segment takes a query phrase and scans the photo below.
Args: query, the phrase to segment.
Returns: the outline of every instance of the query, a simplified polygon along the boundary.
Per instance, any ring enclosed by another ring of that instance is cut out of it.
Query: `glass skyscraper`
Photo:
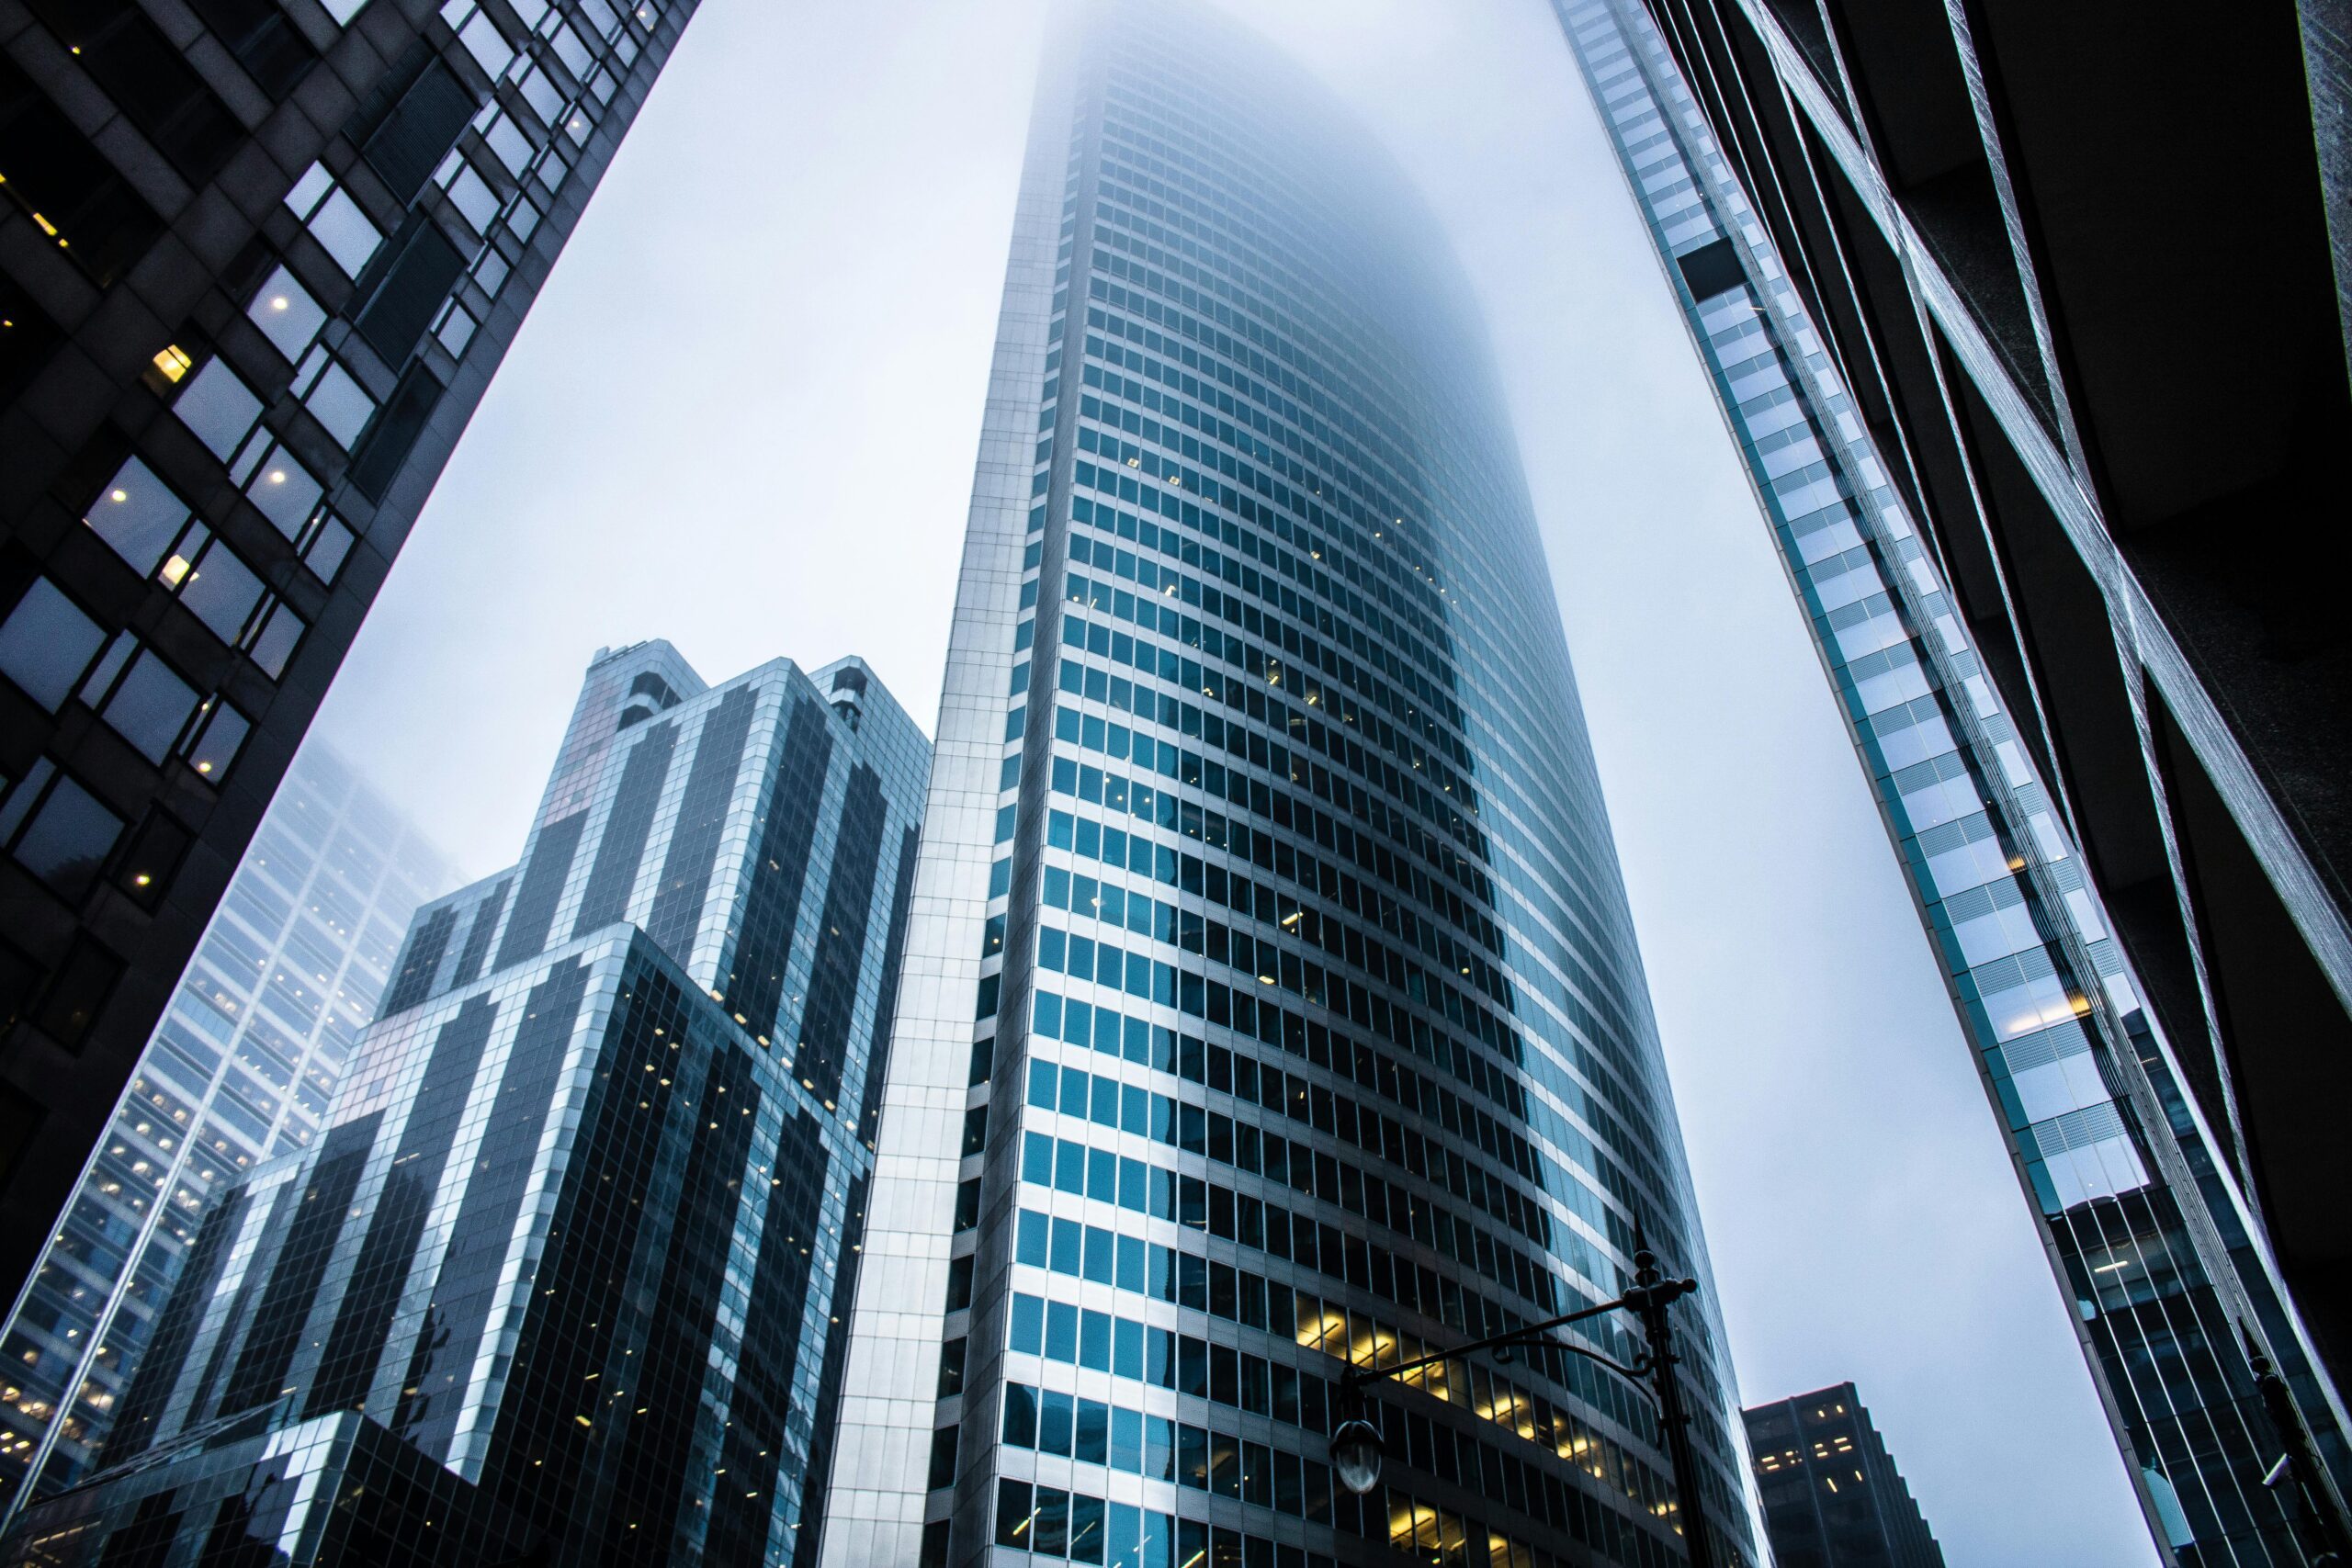
[[[843,1370],[837,1345],[867,1197],[873,1054],[888,1043],[929,758],[921,732],[856,659],[806,672],[781,660],[708,688],[666,642],[601,652],[592,665],[519,865],[422,908],[319,1139],[232,1184],[205,1208],[176,1288],[133,1372],[96,1474],[21,1514],[8,1548],[43,1564],[110,1563],[176,1549],[219,1562],[266,1548],[277,1562],[775,1564],[812,1559],[828,1431]]]
[[[429,841],[332,755],[314,744],[297,759],[236,874],[71,1201],[0,1333],[0,1519],[16,1509],[27,1491],[54,1491],[83,1475],[107,1436],[127,1381],[185,1261],[207,1197],[271,1158],[310,1146],[362,1032],[374,1020],[403,930],[419,904],[459,880]]]
[[[1944,1556],[1853,1384],[1849,1382],[1743,1412],[1775,1568],[1944,1568]]]
[[[2297,1522],[2262,1479],[2283,1449],[2256,1396],[2241,1336],[2250,1326],[2285,1372],[2329,1467],[2352,1480],[2343,1409],[2226,1160],[2151,1007],[2068,824],[1948,588],[1947,563],[1902,496],[1848,386],[1840,361],[1817,333],[1656,27],[1636,0],[1555,0],[1559,15],[1736,439],[1894,840],[2160,1551],[2182,1564],[2301,1564]]]
[[[8,13],[0,75],[0,1298],[18,1290],[111,1115],[346,650],[481,396],[693,12],[696,0],[35,0]]]
[[[1439,1367],[1374,1392],[1390,1450],[1385,1485],[1361,1499],[1335,1484],[1325,1445],[1340,1376],[1617,1294],[1641,1235],[1679,1272],[1708,1272],[1670,1095],[1555,604],[1483,328],[1422,204],[1311,80],[1211,12],[1138,1],[1099,6],[1050,46],[1021,190],[960,583],[822,1546],[827,1564],[1072,1562],[1138,1568],[1300,1568],[1342,1562],[1668,1565],[1702,1528],[1724,1562],[1756,1561],[1730,1370],[1711,1304],[1678,1314],[1703,1495],[1678,1499],[1645,1396],[1588,1361],[1555,1353]],[[1624,1324],[1578,1328],[1628,1360]]]

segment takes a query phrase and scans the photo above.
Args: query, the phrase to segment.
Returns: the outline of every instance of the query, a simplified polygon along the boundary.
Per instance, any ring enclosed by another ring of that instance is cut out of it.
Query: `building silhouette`
[[[1391,1447],[1384,1484],[1362,1500],[1334,1483],[1325,1442],[1342,1371],[1616,1295],[1643,1234],[1681,1271],[1708,1269],[1658,1043],[1548,575],[1483,331],[1425,208],[1313,83],[1218,16],[1190,5],[1106,4],[1056,32],[1032,124],[967,531],[821,1558],[826,1564],[1382,1562],[1651,1563],[1680,1560],[1682,1530],[1709,1530],[1720,1562],[1755,1562],[1728,1363],[1708,1290],[1679,1316],[1703,1495],[1679,1499],[1645,1396],[1591,1362],[1555,1353],[1429,1372],[1376,1402]],[[1588,1343],[1629,1360],[1626,1325],[1597,1320]]]
[[[695,7],[695,0],[30,0],[0,12],[0,1292],[13,1294],[70,1195],[369,604],[533,299]]]
[[[180,1281],[133,1373],[96,1474],[22,1513],[7,1548],[42,1563],[111,1563],[175,1546],[205,1561],[780,1564],[811,1560],[842,1362],[833,1328],[854,1284],[870,1170],[870,1061],[888,1039],[929,752],[919,730],[855,659],[807,673],[781,660],[709,689],[666,642],[600,653],[590,671],[519,865],[422,908],[320,1139],[227,1188],[205,1211]]]
[[[1723,142],[1671,43],[1637,0],[1555,0],[1562,22],[1736,440],[1900,859],[2154,1534],[2170,1561],[2300,1562],[2295,1520],[2263,1478],[2283,1449],[2255,1390],[2243,1336],[2253,1331],[2290,1379],[2301,1413],[2341,1483],[2352,1476],[2325,1289],[2312,1290],[2264,1176],[2243,1157],[2249,1123],[2214,1089],[2211,1036],[2177,1008],[2187,951],[2151,942],[2146,889],[2123,883],[2081,772],[2118,765],[2023,680],[2007,619],[1988,613],[1949,493],[1922,478],[1919,433],[1886,417],[1878,364],[1856,341],[1816,327],[1821,259],[1788,237],[1751,193],[1767,177],[1746,141]],[[2297,1207],[2340,1184],[2312,1165]],[[2024,493],[1998,484],[1983,492],[1987,504]],[[2274,955],[2283,970],[2301,962],[2286,943]],[[2032,569],[2070,570],[2038,553]]]
[[[432,845],[337,759],[314,743],[297,759],[227,893],[32,1274],[0,1332],[0,1518],[14,1512],[28,1486],[54,1491],[81,1476],[104,1441],[133,1367],[184,1264],[208,1196],[273,1157],[304,1149],[316,1138],[343,1071],[381,1000],[401,935],[419,904],[459,880]]]
[[[1744,1411],[1743,1416],[1776,1568],[1944,1568],[1944,1556],[1851,1382]]]

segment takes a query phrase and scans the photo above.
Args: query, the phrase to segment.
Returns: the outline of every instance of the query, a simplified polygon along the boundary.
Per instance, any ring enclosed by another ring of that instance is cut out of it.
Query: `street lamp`
[[[1669,1310],[1675,1302],[1698,1291],[1696,1279],[1669,1280],[1663,1276],[1654,1254],[1637,1235],[1634,1285],[1621,1297],[1514,1330],[1379,1369],[1350,1367],[1340,1379],[1340,1421],[1329,1438],[1329,1453],[1339,1479],[1352,1494],[1365,1495],[1378,1483],[1383,1462],[1382,1434],[1368,1419],[1366,1387],[1442,1360],[1523,1345],[1549,1347],[1596,1361],[1638,1384],[1647,1381],[1672,1462],[1689,1568],[1713,1568],[1713,1556],[1698,1503],[1697,1468],[1688,1432],[1689,1419],[1673,1370],[1678,1359],[1672,1348]],[[1550,1330],[1620,1309],[1634,1313],[1643,1327],[1646,1348],[1631,1368],[1571,1342],[1551,1337]]]

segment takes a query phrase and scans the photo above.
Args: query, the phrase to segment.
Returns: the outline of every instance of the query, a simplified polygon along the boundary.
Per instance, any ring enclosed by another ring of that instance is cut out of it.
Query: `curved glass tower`
[[[1087,9],[1049,50],[1021,197],[963,568],[820,1556],[831,1564],[1052,1561],[1192,1568],[1363,1563],[1674,1564],[1690,1527],[1645,1400],[1601,1369],[1564,1355],[1441,1365],[1378,1405],[1390,1452],[1383,1484],[1360,1500],[1333,1484],[1324,1437],[1345,1364],[1385,1364],[1617,1294],[1641,1234],[1679,1271],[1707,1271],[1656,1032],[1539,536],[1481,324],[1422,205],[1313,83],[1208,12],[1118,0]],[[1707,1309],[1681,1309],[1681,1346],[1718,1561],[1755,1561],[1728,1363]],[[1633,1348],[1605,1320],[1589,1343],[1623,1361]]]

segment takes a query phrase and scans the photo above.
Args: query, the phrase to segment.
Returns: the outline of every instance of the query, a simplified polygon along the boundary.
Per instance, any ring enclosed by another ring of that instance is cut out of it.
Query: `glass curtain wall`
[[[207,1198],[222,1183],[312,1143],[358,1036],[377,1014],[403,929],[419,905],[458,881],[454,867],[332,754],[314,745],[299,756],[234,876],[77,1190],[0,1335],[0,1494],[11,1514],[24,1497],[70,1485],[88,1471],[109,1431],[129,1375],[181,1269]]]
[[[1331,1564],[1335,1562],[1669,1564],[1703,1527],[1724,1561],[1755,1561],[1729,1369],[1710,1304],[1679,1316],[1705,1495],[1678,1499],[1647,1404],[1629,1384],[1568,1356],[1444,1364],[1376,1392],[1390,1453],[1383,1483],[1362,1500],[1334,1483],[1326,1445],[1342,1375],[1615,1295],[1643,1235],[1679,1270],[1707,1271],[1659,1047],[1548,574],[1483,330],[1426,209],[1316,85],[1230,24],[1194,6],[1118,4],[1052,43],[1017,220],[927,827],[825,1551],[828,1562]],[[1583,1325],[1595,1348],[1631,1359],[1621,1324]]]
[[[2344,1415],[2290,1312],[2143,998],[2062,818],[1984,670],[1945,587],[1947,571],[1900,502],[1829,355],[1727,167],[1655,26],[1634,0],[1555,0],[1561,20],[1745,460],[1917,900],[2160,1549],[2181,1564],[2300,1564],[2307,1561],[2288,1517],[2261,1478],[2281,1450],[2256,1395],[2241,1338],[2250,1326],[2282,1367],[2332,1468],[2346,1474]]]

